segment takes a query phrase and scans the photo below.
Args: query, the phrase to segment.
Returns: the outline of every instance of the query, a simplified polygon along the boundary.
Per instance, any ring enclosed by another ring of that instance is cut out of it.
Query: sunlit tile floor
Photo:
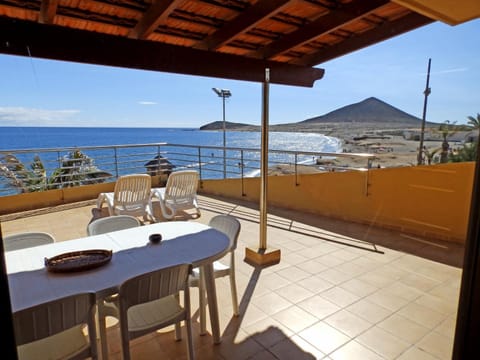
[[[200,336],[198,320],[198,292],[192,288],[192,312],[194,320],[194,338],[196,359],[451,359],[463,255],[462,246],[376,228],[286,210],[269,209],[267,245],[281,250],[281,263],[265,268],[256,268],[244,262],[245,247],[257,248],[259,239],[258,204],[247,203],[200,196],[201,217],[195,221],[206,223],[216,214],[228,213],[240,219],[242,226],[236,256],[236,272],[241,315],[233,317],[228,278],[217,280],[217,286],[222,338],[221,344],[213,345],[211,335]],[[27,217],[3,216],[1,224],[3,235],[26,231],[47,231],[60,241],[86,236],[86,226],[93,216],[103,216],[94,210],[94,202],[88,202],[79,207],[62,207],[48,211],[32,213]],[[185,341],[174,342],[173,329],[167,330],[135,340],[131,345],[133,359],[186,359]],[[109,328],[109,354],[111,359],[121,359],[118,328],[113,322]]]

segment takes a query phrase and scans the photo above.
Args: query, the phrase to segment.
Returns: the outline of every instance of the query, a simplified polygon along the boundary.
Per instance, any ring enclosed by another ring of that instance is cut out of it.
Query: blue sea
[[[178,145],[192,145],[197,147],[186,147],[162,146],[162,154],[176,169],[189,168],[200,168],[201,163],[203,178],[220,178],[226,173],[228,177],[247,176],[259,176],[261,132],[243,132],[227,131],[226,136],[226,148],[257,149],[253,151],[226,150],[226,169],[222,162],[223,131],[202,131],[191,128],[86,128],[60,127],[0,127],[0,151],[17,150],[36,150],[32,152],[17,153],[16,157],[27,166],[32,167],[33,154],[38,155],[47,170],[47,174],[52,174],[58,166],[59,158],[67,155],[69,151],[47,152],[42,149],[128,145],[140,144],[142,145],[164,143]],[[93,159],[98,168],[111,174],[121,175],[135,171],[145,171],[144,163],[155,156],[156,152],[146,152],[147,145],[140,147],[125,147],[113,153],[113,147],[108,149],[87,150],[83,153]],[[269,135],[269,150],[275,150],[303,152],[324,152],[335,153],[341,150],[341,140],[313,133],[272,132]],[[270,152],[268,162],[292,163],[292,155]],[[0,174],[0,194],[17,192],[8,179]],[[315,158],[309,155],[300,155],[293,160],[304,164],[315,164]],[[197,146],[206,146],[219,147],[204,150],[200,158]],[[245,157],[239,157],[239,153],[245,153]]]
[[[165,142],[173,144],[215,146],[223,146],[223,131],[202,131],[192,128],[103,128],[59,127],[0,127],[0,150],[50,148],[113,145],[141,144]],[[271,132],[269,136],[269,149],[320,152],[338,152],[341,146],[340,140],[319,134],[309,133]],[[226,136],[227,147],[260,148],[260,132],[243,132],[227,131]]]

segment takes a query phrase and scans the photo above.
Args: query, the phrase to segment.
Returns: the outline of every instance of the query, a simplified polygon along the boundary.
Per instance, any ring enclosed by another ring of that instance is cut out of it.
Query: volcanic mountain
[[[326,114],[308,119],[295,123],[279,124],[270,126],[270,131],[300,131],[325,132],[325,130],[343,127],[348,123],[349,125],[359,129],[396,129],[419,128],[422,120],[374,97],[370,97],[362,101],[339,108]],[[231,130],[243,130],[258,131],[260,127],[255,125],[251,125],[235,123],[227,123],[226,129]],[[222,130],[222,122],[217,121],[203,126],[199,129],[204,130]],[[426,126],[434,126],[439,124],[426,122]]]

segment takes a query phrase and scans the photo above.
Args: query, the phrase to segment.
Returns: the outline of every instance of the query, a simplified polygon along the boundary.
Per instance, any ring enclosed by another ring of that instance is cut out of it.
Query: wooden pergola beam
[[[136,39],[145,39],[159,27],[163,23],[165,23],[168,17],[175,9],[177,7],[187,0],[164,0],[154,2],[146,12],[137,24],[130,32],[128,37]]]
[[[42,0],[40,9],[39,18],[39,22],[43,24],[53,24],[54,18],[55,17],[59,1],[60,0]]]
[[[271,68],[271,83],[296,86],[312,87],[315,81],[322,78],[324,73],[323,69],[262,60],[227,54],[211,52],[184,47],[143,40],[137,40],[104,34],[30,22],[2,18],[0,22],[0,53],[94,64],[202,76],[263,83],[265,68]]]
[[[298,2],[298,0],[261,0],[254,5],[250,7],[235,19],[223,26],[214,33],[195,45],[196,48],[206,50],[215,50],[227,43],[235,37],[246,32],[254,27],[260,22],[266,18],[273,16],[291,3]]]
[[[371,45],[396,36],[416,28],[433,22],[434,20],[416,13],[409,13],[408,15],[390,22],[386,22],[378,26],[359,35],[355,35],[350,38],[345,40],[338,44],[326,47],[311,55],[292,61],[292,63],[302,66],[311,66],[319,64],[335,58]]]
[[[375,0],[371,1],[357,0],[341,6],[338,8],[299,29],[299,30],[285,36],[251,55],[261,58],[270,59],[293,48],[311,41],[323,35],[371,13],[389,2],[388,0]]]

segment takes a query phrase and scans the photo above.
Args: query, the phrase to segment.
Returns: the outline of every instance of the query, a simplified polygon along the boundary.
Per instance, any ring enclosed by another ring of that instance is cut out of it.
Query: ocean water
[[[0,151],[17,150],[37,150],[49,175],[57,167],[58,161],[57,152],[42,152],[41,149],[120,145],[165,143],[179,145],[210,146],[219,147],[219,149],[204,150],[202,161],[202,178],[222,178],[224,169],[222,157],[223,131],[201,131],[197,129],[177,128],[88,128],[54,127],[0,127]],[[312,133],[270,132],[269,137],[269,149],[303,152],[338,152],[341,148],[341,140],[334,138]],[[227,151],[227,161],[226,170],[229,177],[246,176],[259,176],[260,152],[246,152],[250,156],[240,161],[239,152],[234,150]],[[163,154],[177,169],[198,167],[198,150],[192,146],[183,148],[162,146]],[[226,133],[226,148],[260,149],[261,132],[229,132]],[[94,151],[86,151],[85,154],[91,157],[101,170],[113,174],[117,172],[121,175],[132,171],[132,167],[117,169],[112,161],[104,163],[105,158],[112,159],[113,155],[112,150],[100,150]],[[123,164],[126,158],[135,160],[142,156],[140,166],[144,172],[145,147],[138,148],[124,148],[117,153],[121,158],[118,162]],[[270,164],[292,162],[293,155],[271,152],[269,156]],[[0,195],[17,191],[8,179],[0,175]],[[17,154],[17,158],[30,167],[33,157],[31,153]],[[297,163],[314,164],[315,160],[311,155],[297,156]],[[68,152],[64,151],[59,156],[66,156]]]
[[[173,144],[215,146],[223,146],[223,131],[201,131],[197,129],[185,128],[84,128],[62,127],[0,127],[0,150],[50,148],[63,147],[141,144],[164,142]],[[269,136],[269,150],[289,150],[319,152],[338,152],[341,146],[340,140],[319,134],[309,133],[271,132]],[[243,132],[227,131],[226,136],[227,147],[260,148],[261,132]]]

